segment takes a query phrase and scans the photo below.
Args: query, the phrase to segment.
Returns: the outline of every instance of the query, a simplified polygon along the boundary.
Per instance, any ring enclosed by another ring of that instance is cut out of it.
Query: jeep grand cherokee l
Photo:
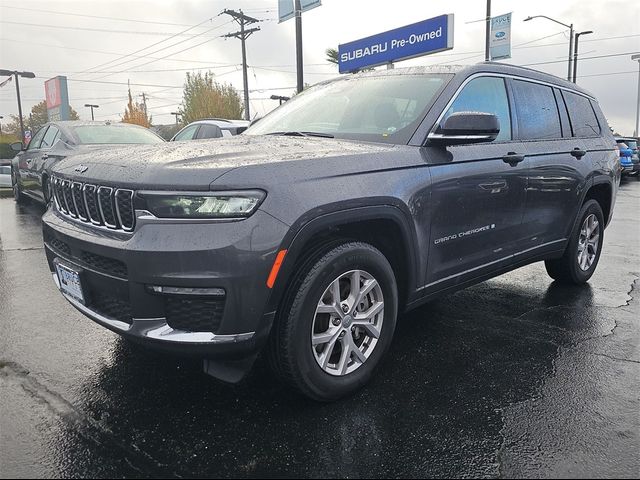
[[[559,78],[527,69],[485,62],[468,68],[410,68],[350,75],[316,85],[277,109],[239,136],[222,140],[128,147],[72,156],[54,168],[54,203],[44,215],[44,241],[52,277],[66,299],[87,317],[129,339],[170,352],[200,356],[208,373],[228,381],[238,381],[262,351],[278,377],[313,399],[332,400],[351,393],[369,380],[391,343],[398,314],[445,294],[536,261],[544,261],[549,275],[559,282],[584,283],[593,275],[602,250],[604,229],[610,220],[620,179],[616,145],[596,100],[588,92]]]

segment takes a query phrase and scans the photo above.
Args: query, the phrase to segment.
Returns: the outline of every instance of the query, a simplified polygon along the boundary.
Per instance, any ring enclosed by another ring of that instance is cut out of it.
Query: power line
[[[176,52],[169,53],[163,57],[153,59],[144,63],[132,66],[131,68],[138,68],[149,64],[183,52],[195,48],[211,41],[213,39],[209,38],[204,41],[192,46],[183,49]],[[171,45],[156,50],[150,53],[155,54],[173,47],[185,42],[193,40],[192,38],[186,40],[182,40]],[[132,60],[128,60],[109,66],[112,68],[129,63],[137,59]],[[219,25],[203,32],[206,33],[226,25],[226,24]],[[102,79],[114,74],[114,73],[109,73],[96,79]],[[125,69],[115,73],[125,73],[130,69]],[[91,73],[105,73],[102,71],[95,71]],[[219,36],[214,38],[220,38]]]
[[[189,26],[188,24],[184,24],[167,22],[162,22],[145,20],[133,19],[120,18],[94,15],[82,14],[52,10],[48,10],[2,5],[0,5],[0,8],[5,8],[19,10],[36,12],[79,17],[101,19],[118,21],[150,24],[178,26]]]
[[[112,64],[121,60],[132,56],[172,39],[179,35],[180,33],[184,33],[192,29],[200,26],[207,22],[211,21],[213,17],[211,17],[199,23],[182,31],[177,34],[172,35],[167,38],[130,53],[131,54],[126,54],[117,59],[112,60],[101,64],[86,70],[85,71],[93,70],[101,68],[109,65],[112,67],[117,66],[117,65],[111,65]]]
[[[126,55],[121,52],[115,52],[96,50],[65,46],[42,43],[11,39],[4,38],[0,38],[0,42],[13,42],[46,47],[55,48],[66,50],[80,51],[92,53],[115,55],[121,58]],[[198,63],[217,64],[214,62],[201,60],[177,59],[173,58],[171,59],[166,59],[169,61],[191,63]],[[139,55],[129,54],[128,56],[145,59],[148,58],[155,58],[148,55]],[[227,66],[228,64],[216,63],[221,65]],[[81,72],[68,72],[76,74]],[[106,62],[105,65],[112,62]],[[118,61],[115,59],[111,61]],[[60,70],[56,70],[57,73]]]
[[[134,30],[117,30],[111,29],[69,26],[42,24],[38,24],[23,22],[0,20],[0,23],[34,27],[41,28],[48,28],[68,30],[72,30],[77,31],[77,30],[108,33],[115,34],[149,35],[154,36],[166,36],[168,32],[157,32]],[[196,36],[196,34],[179,33],[175,35],[190,36]]]
[[[597,56],[585,57],[581,57],[580,60],[587,60],[594,59],[607,58],[620,56],[633,55],[639,52],[627,52],[625,53],[620,53],[601,55]],[[530,66],[550,64],[559,63],[564,63],[566,60],[560,60],[556,61],[539,62],[519,65],[522,66]]]

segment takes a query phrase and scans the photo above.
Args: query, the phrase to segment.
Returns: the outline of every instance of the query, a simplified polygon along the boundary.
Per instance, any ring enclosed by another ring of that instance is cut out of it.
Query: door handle
[[[491,191],[502,190],[507,188],[507,184],[506,181],[499,181],[501,182],[486,183],[478,185],[482,188],[482,189]]]
[[[570,153],[572,156],[578,159],[582,158],[587,153],[586,150],[580,149],[579,147],[575,147]]]
[[[509,152],[508,154],[502,157],[503,161],[506,163],[510,164],[511,166],[515,166],[519,163],[523,161],[525,159],[525,155],[521,154],[518,154],[514,152]]]

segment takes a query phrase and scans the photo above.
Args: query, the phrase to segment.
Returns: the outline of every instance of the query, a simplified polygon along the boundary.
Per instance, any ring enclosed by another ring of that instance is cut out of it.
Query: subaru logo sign
[[[495,37],[497,38],[501,38],[505,36],[507,34],[503,31],[498,31],[500,32],[496,32]]]

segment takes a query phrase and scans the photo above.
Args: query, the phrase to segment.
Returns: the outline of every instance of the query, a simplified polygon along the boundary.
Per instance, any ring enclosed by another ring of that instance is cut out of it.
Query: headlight
[[[168,218],[229,218],[248,217],[255,211],[266,195],[264,191],[256,190],[222,192],[186,193],[141,192],[141,196],[146,200],[147,209],[157,217]]]

